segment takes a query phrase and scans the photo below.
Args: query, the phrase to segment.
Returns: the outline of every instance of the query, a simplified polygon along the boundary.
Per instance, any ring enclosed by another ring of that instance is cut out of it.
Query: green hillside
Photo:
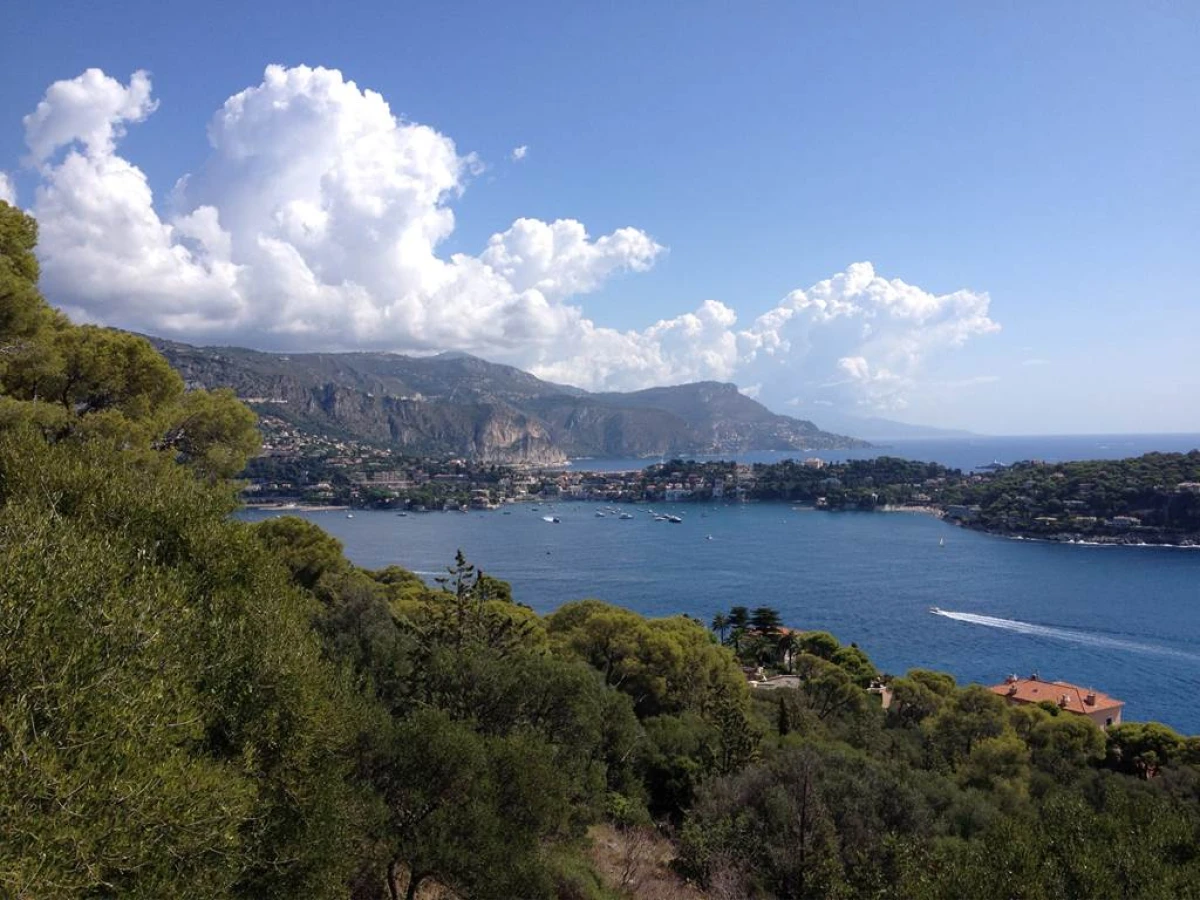
[[[38,295],[34,222],[0,202],[0,782],[0,896],[19,898],[418,898],[609,898],[654,896],[729,898],[1183,897],[1200,895],[1200,742],[1158,725],[1126,724],[1107,733],[1053,708],[1011,707],[987,690],[922,670],[892,679],[888,711],[869,689],[877,674],[864,651],[815,632],[785,632],[751,579],[710,626],[683,615],[651,620],[598,600],[575,601],[542,618],[459,555],[432,585],[397,567],[370,572],[348,563],[338,542],[303,519],[238,522],[232,476],[255,449],[254,417],[228,393],[184,392],[183,382],[143,338],[68,322]],[[790,671],[797,686],[764,693],[746,684],[745,662]]]

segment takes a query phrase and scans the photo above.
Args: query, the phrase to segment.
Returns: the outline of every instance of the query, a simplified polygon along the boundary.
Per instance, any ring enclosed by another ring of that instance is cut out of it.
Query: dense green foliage
[[[990,530],[1040,534],[1068,532],[1106,537],[1131,530],[1143,540],[1153,541],[1174,536],[1200,538],[1200,449],[1186,454],[1153,453],[1132,459],[1070,462],[1051,465],[1022,464],[1003,470],[987,480],[971,485],[963,493],[964,500],[980,507],[978,524]]]
[[[956,481],[958,473],[939,464],[913,461],[892,457],[883,456],[864,460],[854,460],[813,468],[793,460],[753,467],[754,481],[747,494],[751,499],[782,500],[812,504],[821,498],[829,509],[856,508],[869,509],[889,504],[908,504],[937,484],[942,490],[941,498],[954,502],[953,495],[945,495],[946,480]]]
[[[1033,461],[968,473],[935,464],[885,457],[809,466],[792,460],[755,465],[742,474],[733,463],[672,461],[646,470],[645,484],[682,480],[699,485],[688,499],[705,502],[713,496],[709,484],[723,482],[728,496],[736,495],[746,499],[803,503],[831,510],[872,510],[889,506],[913,506],[951,512],[951,517],[973,527],[999,533],[1045,538],[1183,544],[1200,542],[1200,449],[1185,453],[1153,453],[1129,459],[1080,461],[1049,464]]]
[[[139,338],[95,328],[75,328],[37,294],[32,221],[0,203],[0,674],[0,895],[8,897],[412,898],[429,883],[470,898],[614,897],[585,855],[587,827],[604,820],[624,830],[655,823],[678,843],[677,871],[714,897],[1186,896],[1200,892],[1200,744],[1159,725],[1125,724],[1106,736],[1089,722],[1037,708],[1012,708],[986,690],[921,670],[893,680],[887,712],[868,688],[877,675],[865,653],[822,632],[789,632],[770,606],[735,606],[712,620],[720,638],[687,616],[650,620],[594,599],[568,603],[544,619],[514,599],[510,587],[458,558],[432,586],[397,566],[369,572],[349,564],[336,540],[302,519],[279,518],[252,525],[234,519],[235,487],[226,479],[253,449],[252,421],[228,394],[189,393]],[[737,657],[793,673],[796,687],[749,690]]]
[[[943,674],[915,671],[893,681],[893,702],[886,714],[864,691],[827,714],[826,693],[812,688],[808,676],[798,690],[761,691],[755,699],[761,721],[774,724],[754,764],[701,785],[681,832],[679,869],[721,897],[879,897],[954,898],[968,896],[1059,898],[1193,896],[1200,888],[1198,777],[1188,742],[1162,726],[1124,725],[1105,735],[1087,719],[1031,707],[1013,707],[980,686],[959,688]]]

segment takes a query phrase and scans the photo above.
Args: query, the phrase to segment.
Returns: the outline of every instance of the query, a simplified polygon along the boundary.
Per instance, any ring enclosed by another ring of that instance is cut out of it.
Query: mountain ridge
[[[862,416],[831,410],[821,414],[822,421],[828,426],[838,431],[848,431],[869,441],[936,439],[945,439],[982,437],[978,433],[963,429],[938,427],[905,422],[876,416]]]
[[[481,462],[559,464],[574,456],[618,457],[773,450],[815,450],[870,446],[858,439],[822,431],[812,422],[773,413],[729,383],[709,381],[629,392],[594,393],[542,380],[523,370],[459,352],[422,357],[376,352],[320,353],[276,353],[233,347],[201,347],[149,336],[190,387],[229,387],[261,415],[273,415],[299,428],[339,437],[354,438],[423,455],[461,455]]]

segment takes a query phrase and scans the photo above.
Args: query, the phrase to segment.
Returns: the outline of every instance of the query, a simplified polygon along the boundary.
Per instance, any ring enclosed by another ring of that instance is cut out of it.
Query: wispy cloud
[[[528,153],[528,145],[521,145],[514,148],[510,153],[510,159],[515,162],[524,160]]]
[[[1000,376],[996,375],[985,374],[956,379],[952,379],[932,382],[930,384],[935,386],[949,388],[963,388],[986,384],[995,383],[1001,380]]]

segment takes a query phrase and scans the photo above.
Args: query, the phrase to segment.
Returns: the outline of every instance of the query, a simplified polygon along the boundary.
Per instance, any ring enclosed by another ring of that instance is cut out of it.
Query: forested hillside
[[[1107,734],[1056,709],[1016,708],[978,686],[959,687],[948,675],[917,671],[891,680],[894,700],[886,713],[868,687],[877,674],[865,653],[820,633],[785,633],[764,603],[746,620],[738,607],[708,626],[683,615],[651,620],[597,600],[569,602],[542,618],[460,556],[432,586],[399,567],[367,572],[348,563],[338,542],[307,521],[286,517],[251,525],[234,519],[235,487],[228,479],[254,450],[254,417],[228,394],[191,392],[143,339],[66,321],[37,294],[34,222],[0,202],[0,709],[0,896],[19,898],[382,898],[449,896],[468,898],[769,897],[1175,897],[1200,895],[1200,743],[1157,725],[1126,724]],[[792,670],[799,687],[752,694],[740,667],[743,660]],[[739,598],[678,597],[681,611],[755,598],[752,572]],[[647,840],[668,851],[647,857]]]

